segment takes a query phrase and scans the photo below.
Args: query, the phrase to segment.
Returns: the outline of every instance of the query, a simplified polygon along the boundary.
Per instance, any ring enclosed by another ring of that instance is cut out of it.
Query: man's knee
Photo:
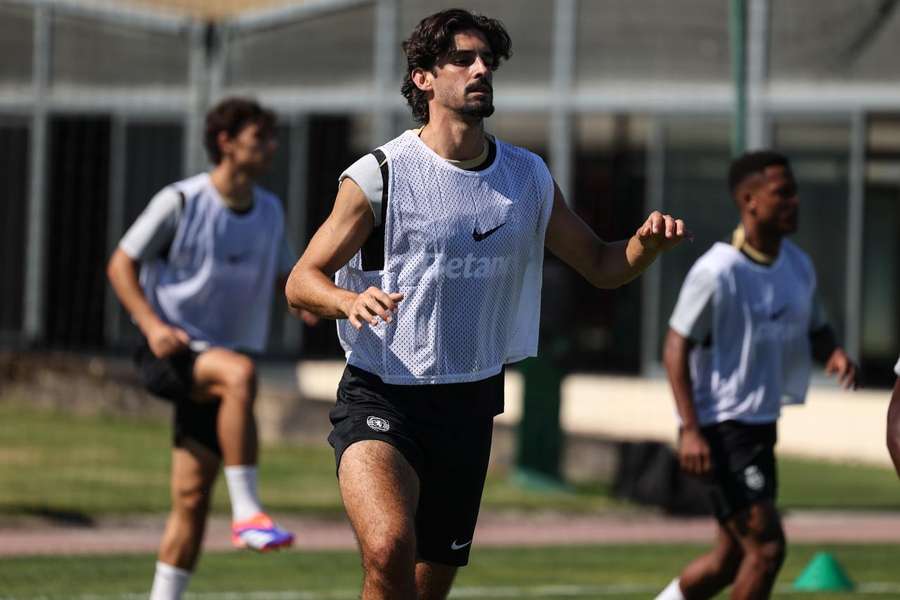
[[[224,376],[224,380],[226,387],[231,395],[238,397],[248,403],[252,403],[256,391],[257,381],[257,374],[254,362],[248,357],[241,355],[237,355],[230,363],[228,368]]]
[[[209,508],[211,497],[211,488],[200,485],[185,485],[183,486],[176,486],[172,493],[173,497],[173,508],[178,512],[184,515],[199,518],[205,518]]]
[[[745,551],[745,561],[749,561],[755,571],[771,576],[776,575],[780,569],[785,559],[786,553],[786,546],[783,536],[779,538],[759,543],[755,543],[749,544]]]
[[[733,581],[739,569],[744,556],[744,552],[740,546],[736,544],[731,544],[724,548],[717,548],[712,557],[712,565],[718,581],[725,585]]]
[[[367,575],[379,578],[392,579],[398,577],[410,577],[414,571],[416,548],[413,534],[399,534],[391,536],[379,536],[378,540],[364,545],[363,552],[363,566]]]

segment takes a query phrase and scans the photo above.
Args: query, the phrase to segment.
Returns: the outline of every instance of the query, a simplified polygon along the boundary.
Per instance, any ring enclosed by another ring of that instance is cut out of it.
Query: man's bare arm
[[[891,401],[888,409],[887,420],[887,446],[898,476],[900,476],[900,377],[898,377],[894,387]]]
[[[634,279],[650,265],[658,254],[675,246],[689,235],[682,221],[657,212],[653,212],[630,239],[609,243],[599,238],[567,205],[559,189],[555,186],[553,205],[545,240],[546,247],[557,256],[576,270],[596,288],[616,288]]]
[[[323,317],[334,319],[348,318],[356,329],[362,328],[362,323],[376,324],[379,318],[385,321],[392,321],[391,314],[403,296],[398,293],[388,293],[373,287],[360,294],[338,287],[332,280],[334,273],[349,261],[365,242],[374,227],[374,216],[364,193],[352,179],[346,178],[340,186],[332,212],[313,237],[302,256],[291,272],[285,288],[286,298],[293,313],[304,309]]]
[[[146,298],[139,282],[139,263],[126,254],[121,248],[117,248],[109,260],[107,267],[107,276],[118,298],[147,340],[152,352],[160,358],[170,355],[185,347],[190,341],[188,334],[181,329],[169,326],[156,315]]]
[[[710,451],[707,443],[700,432],[699,424],[693,400],[693,389],[690,375],[688,358],[692,345],[692,341],[670,328],[665,341],[663,356],[663,361],[675,401],[677,410],[682,422],[682,426],[679,443],[679,459],[683,469],[689,473],[700,474],[706,473],[710,468]]]

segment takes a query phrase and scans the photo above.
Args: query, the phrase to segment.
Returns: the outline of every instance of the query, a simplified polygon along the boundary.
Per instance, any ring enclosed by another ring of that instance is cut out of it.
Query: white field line
[[[549,585],[535,586],[457,587],[452,592],[449,598],[528,598],[559,597],[584,598],[589,597],[615,596],[625,594],[648,594],[660,591],[663,586],[642,584],[612,584],[608,585]],[[185,600],[354,600],[359,598],[359,590],[344,589],[324,592],[282,591],[210,592],[188,592],[185,596]],[[867,582],[858,584],[854,594],[875,596],[900,594],[900,582]],[[68,600],[146,600],[147,592],[141,593],[107,594],[90,594],[68,597]],[[47,595],[45,596],[28,596],[26,600],[60,600],[60,595]],[[778,585],[778,593],[790,593],[792,590],[790,585]],[[25,600],[26,597],[0,596],[0,600]]]

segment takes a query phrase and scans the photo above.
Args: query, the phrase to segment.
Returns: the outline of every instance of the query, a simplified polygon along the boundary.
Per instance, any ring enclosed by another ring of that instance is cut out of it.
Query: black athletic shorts
[[[494,416],[503,412],[504,373],[477,382],[435,385],[389,385],[375,375],[348,365],[339,384],[336,405],[329,414],[333,429],[328,439],[334,449],[338,468],[343,452],[353,443],[363,440],[379,440],[390,444],[402,454],[417,473],[420,484],[420,495],[416,515],[417,554],[421,560],[454,566],[467,565],[476,523],[490,454]]]
[[[734,421],[726,421],[721,423],[704,427],[700,430],[710,446],[713,467],[710,496],[714,513],[719,522],[725,522],[737,512],[762,501],[774,501],[777,495],[777,471],[774,450],[777,438],[776,422],[761,424],[751,424]]]
[[[134,358],[143,386],[151,393],[173,403],[174,409],[173,446],[182,448],[185,438],[191,438],[221,457],[222,453],[218,442],[217,423],[220,401],[214,400],[199,402],[192,398],[194,364],[198,353],[192,350],[187,349],[162,359],[155,357],[145,339],[135,352]]]

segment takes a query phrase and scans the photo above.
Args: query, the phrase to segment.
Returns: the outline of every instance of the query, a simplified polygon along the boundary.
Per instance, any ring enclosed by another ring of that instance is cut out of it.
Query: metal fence
[[[574,208],[606,238],[625,237],[649,209],[660,208],[686,217],[698,239],[692,246],[664,258],[638,283],[615,292],[594,292],[568,273],[549,297],[569,296],[580,322],[570,335],[572,368],[648,372],[657,368],[660,342],[681,281],[691,262],[715,240],[725,236],[738,221],[724,185],[736,96],[732,50],[744,50],[747,143],[753,147],[774,145],[791,155],[801,186],[802,222],[798,240],[815,260],[826,305],[849,349],[876,378],[900,350],[900,62],[900,17],[892,0],[795,0],[473,0],[466,7],[502,19],[512,35],[514,56],[496,75],[498,112],[488,123],[489,131],[544,155]],[[0,4],[0,178],[4,287],[0,324],[2,343],[99,349],[127,347],[134,334],[106,286],[101,266],[123,231],[157,188],[206,167],[201,146],[202,117],[211,102],[230,94],[252,95],[276,109],[280,118],[281,152],[267,184],[283,198],[292,239],[299,248],[328,211],[339,171],[353,159],[411,125],[399,91],[403,61],[398,45],[420,18],[456,3],[439,0],[343,0],[259,3],[269,7],[243,10],[240,2],[8,0]],[[302,338],[311,354],[335,353],[333,329],[305,331],[294,320],[275,319],[270,346],[274,354],[295,354]],[[745,5],[739,37],[730,25],[730,7]]]

